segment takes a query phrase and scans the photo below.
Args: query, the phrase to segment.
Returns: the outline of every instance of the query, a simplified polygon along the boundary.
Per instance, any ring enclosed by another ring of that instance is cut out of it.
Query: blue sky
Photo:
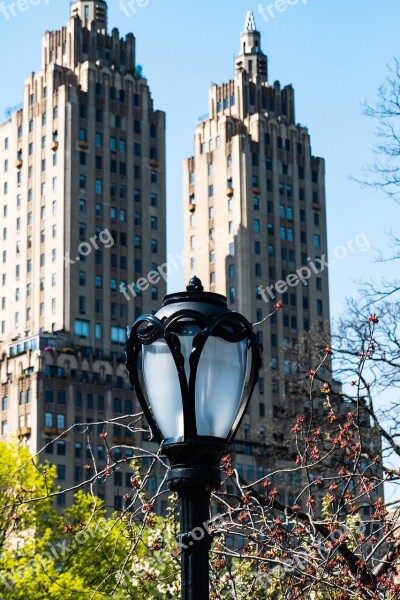
[[[366,99],[372,102],[386,75],[388,60],[400,53],[398,30],[400,7],[398,0],[307,0],[300,0],[282,12],[275,9],[267,22],[258,12],[260,3],[252,0],[205,0],[198,2],[179,0],[149,0],[147,6],[136,5],[136,13],[127,17],[119,5],[119,0],[109,0],[109,26],[119,28],[122,35],[132,30],[137,40],[137,57],[149,82],[156,107],[167,111],[169,251],[171,255],[180,254],[183,245],[182,224],[182,160],[192,154],[194,132],[199,116],[207,112],[209,83],[226,81],[233,76],[233,59],[239,48],[239,38],[248,8],[254,11],[257,25],[262,34],[263,49],[268,54],[270,79],[292,84],[296,88],[296,120],[309,127],[314,154],[326,158],[329,248],[330,252],[364,232],[373,249],[367,252],[355,251],[336,263],[330,273],[331,307],[333,316],[340,312],[345,298],[357,291],[353,280],[395,275],[395,264],[376,265],[373,248],[390,253],[387,234],[399,221],[399,208],[380,194],[362,188],[350,179],[350,175],[360,176],[363,168],[372,158],[374,124],[361,114],[361,102]],[[68,20],[69,0],[40,0],[35,7],[29,1],[29,8],[7,19],[0,13],[1,90],[0,115],[2,121],[5,108],[20,103],[24,79],[41,65],[41,41],[44,30],[58,28]],[[183,273],[173,272],[170,281],[170,292],[184,285]]]

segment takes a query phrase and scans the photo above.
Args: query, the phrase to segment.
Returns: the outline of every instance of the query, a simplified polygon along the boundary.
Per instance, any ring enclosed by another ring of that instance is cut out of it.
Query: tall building
[[[133,399],[123,362],[126,326],[140,313],[156,311],[165,292],[165,280],[156,270],[166,257],[165,140],[165,113],[154,109],[149,87],[135,61],[136,42],[132,33],[121,39],[117,29],[107,32],[107,3],[102,0],[72,1],[68,24],[57,31],[46,32],[43,42],[42,69],[25,80],[22,106],[0,129],[0,359],[1,440],[6,441],[18,434],[35,453],[47,443],[46,457],[57,466],[59,484],[67,488],[94,474],[90,469],[92,452],[101,465],[106,451],[96,430],[85,435],[77,428],[51,445],[50,441],[76,423],[94,422],[133,413]],[[121,472],[115,474],[116,487],[97,485],[96,490],[110,504],[120,505],[129,484]],[[130,431],[116,426],[109,432],[110,444],[132,445],[135,441]],[[135,281],[153,271],[152,285],[142,294]],[[116,450],[117,456],[133,453],[129,450]]]
[[[260,380],[243,423],[236,447],[239,453],[236,460],[247,479],[255,478],[254,467],[265,473],[268,464],[259,457],[255,464],[250,447],[268,440],[282,441],[282,423],[289,400],[286,396],[284,378],[297,372],[298,365],[291,351],[304,332],[329,322],[328,274],[320,260],[327,255],[327,244],[324,159],[312,156],[310,137],[307,128],[296,122],[294,89],[290,84],[282,88],[279,82],[270,82],[268,78],[268,60],[261,47],[261,38],[252,13],[248,13],[240,41],[240,51],[235,61],[235,78],[221,85],[212,84],[209,96],[209,116],[200,122],[195,132],[194,155],[185,162],[184,185],[184,200],[185,253],[188,258],[186,280],[196,274],[210,290],[227,296],[231,306],[241,312],[255,324],[274,311],[275,303],[282,301],[283,309],[256,329],[264,349],[264,365]]]

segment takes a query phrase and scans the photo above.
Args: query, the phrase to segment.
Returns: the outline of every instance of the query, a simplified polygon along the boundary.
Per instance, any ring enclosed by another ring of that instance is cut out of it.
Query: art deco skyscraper
[[[327,253],[324,159],[313,157],[308,129],[296,122],[294,90],[291,84],[282,88],[279,82],[270,82],[268,78],[268,60],[261,47],[261,36],[256,27],[252,13],[248,13],[244,30],[241,35],[239,56],[235,59],[235,79],[221,85],[212,84],[209,98],[209,116],[200,122],[196,130],[194,155],[185,162],[184,185],[184,200],[185,251],[188,258],[186,280],[196,274],[210,291],[227,295],[231,305],[253,322],[258,322],[274,310],[275,303],[282,301],[283,309],[257,329],[264,348],[264,366],[258,388],[253,397],[249,413],[245,416],[241,436],[242,444],[235,444],[241,453],[251,454],[250,445],[274,438],[279,442],[285,405],[290,401],[285,395],[285,376],[296,373],[298,366],[290,351],[304,332],[329,321],[328,275],[321,261]],[[251,470],[255,464],[250,455],[237,458],[241,469],[244,465]],[[302,282],[295,276],[299,269],[304,276]]]
[[[32,74],[25,83],[22,106],[0,129],[0,313],[1,439],[6,440],[17,434],[27,440],[32,450],[36,451],[74,423],[95,421],[132,412],[133,394],[129,387],[123,363],[126,325],[134,321],[136,315],[156,310],[165,292],[165,281],[156,271],[166,256],[165,210],[165,114],[154,109],[149,87],[135,61],[136,42],[132,33],[121,39],[118,30],[107,31],[107,3],[103,0],[76,0],[71,5],[71,15],[67,25],[44,35],[41,71]],[[82,442],[82,435],[73,432],[48,447],[48,458],[57,464],[60,485],[67,486],[80,482],[91,453]],[[153,271],[153,285],[141,293],[135,286],[137,278]],[[113,438],[132,444],[130,433],[114,427]],[[103,460],[104,452],[99,441],[93,442],[93,452],[98,460]],[[117,505],[126,485],[119,473],[116,483],[121,490],[115,492]]]

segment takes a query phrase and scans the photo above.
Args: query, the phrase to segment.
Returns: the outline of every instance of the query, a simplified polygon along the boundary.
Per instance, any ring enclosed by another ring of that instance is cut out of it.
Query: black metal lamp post
[[[178,492],[181,502],[181,549],[182,600],[207,600],[209,596],[209,554],[212,538],[204,524],[209,520],[210,497],[213,490],[221,485],[220,458],[227,453],[241,422],[257,380],[261,363],[260,348],[251,324],[240,314],[228,309],[226,297],[218,294],[204,292],[201,282],[196,276],[190,281],[186,292],[169,295],[164,298],[163,306],[156,315],[142,315],[133,325],[126,348],[127,366],[132,384],[155,439],[161,446],[171,465],[168,475],[169,489]],[[142,369],[144,384],[142,388],[140,373]]]

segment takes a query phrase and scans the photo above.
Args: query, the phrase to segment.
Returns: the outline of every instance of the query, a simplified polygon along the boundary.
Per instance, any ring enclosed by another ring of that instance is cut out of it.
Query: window
[[[157,148],[150,148],[150,159],[153,160],[157,160],[158,158],[158,153]]]
[[[54,421],[54,417],[53,413],[49,412],[45,412],[44,419],[44,424],[45,428],[52,428],[53,426]]]
[[[255,241],[255,250],[254,250],[257,255],[261,254],[261,242],[259,241]]]
[[[319,234],[315,234],[314,237],[314,248],[319,249],[321,247],[321,243],[320,236]]]
[[[82,444],[80,443],[75,443],[75,458],[81,458],[82,456]]]
[[[280,238],[281,240],[285,240],[286,238],[286,228],[282,226],[280,228]]]
[[[90,333],[90,322],[85,320],[79,319],[75,319],[75,335],[78,335],[82,337],[89,337]]]
[[[316,303],[317,307],[317,314],[320,316],[322,316],[323,312],[323,304],[322,300],[318,299]]]
[[[61,456],[65,456],[66,454],[66,442],[62,440],[58,440],[57,443],[56,448],[57,446],[57,455]]]
[[[66,426],[66,418],[64,414],[57,414],[57,428],[60,429],[64,430]]]
[[[92,409],[94,408],[94,404],[93,395],[91,394],[87,394],[86,399],[86,405],[88,409]]]
[[[79,313],[81,314],[85,314],[86,312],[86,298],[83,296],[79,296]]]
[[[253,197],[253,209],[258,211],[260,208],[260,201],[259,197]]]
[[[152,239],[151,242],[151,252],[153,253],[157,253],[158,251],[158,240]]]
[[[255,265],[255,276],[257,277],[261,277],[262,275],[262,273],[261,264],[257,263]]]
[[[84,199],[80,199],[79,202],[79,210],[80,214],[86,214],[86,200]]]
[[[211,185],[210,184],[208,193],[209,197],[213,197],[214,195],[214,187],[215,186]]]
[[[153,230],[157,230],[158,228],[158,222],[157,217],[153,216],[151,216],[150,222],[152,231]]]
[[[96,179],[95,188],[96,194],[101,194],[102,192],[102,180],[100,179]]]
[[[157,207],[158,201],[158,197],[157,193],[151,193],[150,198],[150,205],[153,207]]]
[[[80,271],[79,276],[79,285],[81,286],[85,286],[86,284],[86,272]]]
[[[254,219],[253,223],[254,233],[260,233],[260,220],[258,219]]]
[[[65,480],[66,478],[66,466],[64,465],[56,465],[57,477],[58,480]]]
[[[111,339],[113,343],[124,344],[126,343],[126,331],[124,327],[120,327],[112,326],[111,329]]]
[[[228,276],[230,280],[233,280],[235,276],[235,269],[234,265],[229,265],[228,272]]]
[[[231,287],[229,290],[229,297],[230,303],[235,303],[236,299],[236,291],[235,287]]]

